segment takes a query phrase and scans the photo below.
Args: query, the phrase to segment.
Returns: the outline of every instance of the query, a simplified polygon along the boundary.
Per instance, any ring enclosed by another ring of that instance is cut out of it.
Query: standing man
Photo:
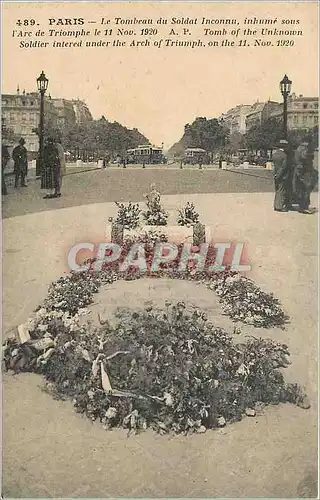
[[[28,187],[25,183],[25,178],[27,174],[28,163],[27,150],[24,145],[25,141],[22,137],[19,141],[19,145],[14,148],[12,153],[12,157],[14,161],[15,183],[14,187],[16,188],[18,187],[19,179],[21,179],[21,187]]]
[[[278,147],[273,154],[274,172],[275,193],[274,206],[274,211],[284,212],[288,212],[289,208],[290,172],[289,174],[288,155],[288,142],[285,140],[280,140]]]
[[[311,214],[315,211],[309,209],[310,201],[310,195],[318,181],[318,173],[313,166],[313,153],[308,142],[305,141],[298,146],[295,155],[295,186],[298,204],[299,204],[299,212],[305,214]]]
[[[108,153],[107,152],[104,156],[103,163],[103,168],[105,168],[109,167],[109,164],[110,158]]]
[[[5,182],[4,171],[10,157],[10,155],[8,151],[8,147],[2,144],[2,152],[1,156],[2,166],[2,172],[1,181],[2,195],[7,195],[7,188]]]

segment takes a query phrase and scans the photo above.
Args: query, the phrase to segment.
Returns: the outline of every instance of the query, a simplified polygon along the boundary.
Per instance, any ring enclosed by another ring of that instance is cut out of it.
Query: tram
[[[141,145],[136,148],[134,148],[127,150],[127,163],[132,164],[160,164],[165,163],[165,159],[162,148],[157,147],[149,145]]]
[[[184,156],[183,160],[184,164],[190,164],[192,165],[202,163],[204,162],[206,155],[206,150],[199,148],[187,148],[184,152]]]

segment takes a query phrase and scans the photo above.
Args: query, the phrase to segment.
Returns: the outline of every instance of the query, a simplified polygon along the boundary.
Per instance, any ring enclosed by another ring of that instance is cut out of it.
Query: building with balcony
[[[252,105],[251,108],[247,114],[245,119],[246,125],[246,130],[248,130],[254,126],[259,125],[264,122],[271,117],[273,112],[279,109],[279,103],[274,101],[269,101],[261,103],[257,102]]]
[[[294,93],[288,96],[287,107],[288,130],[309,130],[318,125],[319,110],[318,107],[319,99],[316,97],[305,97],[302,95],[298,96]],[[282,120],[283,114],[283,104],[279,104],[278,107],[271,112],[270,116]]]
[[[231,134],[236,132],[243,134],[246,132],[246,117],[251,109],[251,105],[245,105],[241,104],[229,110],[220,117],[220,120],[222,120],[224,125],[228,128]]]
[[[39,142],[37,134],[35,132],[39,125],[40,115],[40,97],[37,92],[33,93],[20,92],[19,87],[16,94],[2,94],[2,121],[6,128],[11,129],[16,137],[17,141],[22,137],[26,140],[26,147],[29,152],[34,152],[38,151]],[[92,116],[87,106],[83,101],[77,100],[53,99],[49,96],[45,96],[44,103],[45,126],[61,129],[80,123],[84,123],[92,120]]]

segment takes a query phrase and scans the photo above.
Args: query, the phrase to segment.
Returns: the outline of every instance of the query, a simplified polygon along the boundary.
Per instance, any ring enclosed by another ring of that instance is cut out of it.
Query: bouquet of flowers
[[[199,221],[199,215],[196,211],[195,209],[195,205],[191,202],[187,202],[187,203],[183,208],[179,210],[178,221],[177,221],[179,226],[188,226],[188,227],[198,223]]]
[[[135,204],[131,202],[127,205],[123,203],[116,202],[118,209],[117,217],[114,220],[114,224],[122,226],[126,229],[134,229],[139,226],[139,222],[141,211],[139,207],[139,203]]]
[[[161,197],[160,192],[156,190],[156,188],[154,184],[151,185],[151,190],[149,194],[145,195],[146,199],[147,210],[142,213],[143,217],[147,225],[167,225],[168,214],[161,205]]]

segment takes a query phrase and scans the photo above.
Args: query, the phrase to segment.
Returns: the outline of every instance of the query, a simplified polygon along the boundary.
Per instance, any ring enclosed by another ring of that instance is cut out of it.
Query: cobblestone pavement
[[[229,193],[164,195],[163,201],[172,222],[176,216],[176,210],[188,200],[194,202],[204,223],[212,227],[215,241],[245,241],[252,270],[251,277],[265,290],[275,292],[292,321],[285,330],[254,331],[256,335],[263,335],[288,344],[293,364],[285,371],[288,380],[297,380],[305,386],[311,401],[311,409],[306,411],[291,405],[272,406],[260,417],[245,419],[222,430],[191,437],[181,436],[170,438],[149,432],[127,439],[125,431],[104,432],[101,427],[74,413],[71,404],[54,400],[41,390],[41,378],[32,374],[4,375],[3,450],[3,494],[5,498],[76,497],[269,497],[281,498],[316,497],[317,477],[317,215],[306,216],[293,212],[283,214],[272,211],[273,193],[234,193],[233,183]],[[63,200],[52,200],[51,206],[44,206],[34,186],[27,188],[19,200],[17,194],[9,194],[5,201],[7,215],[17,215],[3,221],[4,332],[8,332],[26,319],[43,299],[48,285],[66,271],[66,253],[73,244],[80,241],[102,241],[106,219],[115,213],[114,203],[102,203],[105,186],[113,184],[107,191],[111,199],[127,199],[129,184],[137,200],[151,181],[151,173],[142,188],[139,184],[148,170],[132,180],[128,171],[115,172],[116,178],[107,172],[95,172],[66,176],[65,191],[70,204],[89,203],[92,198],[89,190],[82,190],[85,185],[96,186],[100,203],[65,208],[59,204]],[[187,180],[172,171],[174,182],[166,190],[192,189],[192,184],[201,174],[212,175],[212,189],[224,179],[235,179],[235,173],[225,172],[194,172]],[[209,308],[208,304],[198,287],[193,297],[187,294],[186,301]],[[133,293],[145,300],[149,293],[137,283]],[[31,208],[34,213],[18,216]],[[199,185],[205,190],[204,175]],[[72,185],[74,190],[72,196],[67,192]],[[98,188],[104,178],[105,182],[103,189]],[[123,281],[123,292],[129,294]],[[158,184],[163,180],[158,174]]]

